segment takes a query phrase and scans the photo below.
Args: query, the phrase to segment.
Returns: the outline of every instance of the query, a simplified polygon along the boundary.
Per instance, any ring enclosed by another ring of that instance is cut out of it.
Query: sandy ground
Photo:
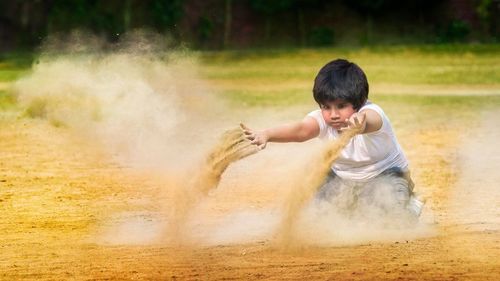
[[[177,245],[159,242],[164,224],[164,206],[172,203],[173,197],[164,188],[169,185],[169,176],[150,171],[138,171],[112,161],[102,152],[63,128],[55,128],[43,120],[18,118],[15,113],[1,113],[0,121],[0,280],[34,279],[61,280],[67,279],[94,280],[127,279],[161,280],[264,279],[272,280],[295,279],[326,280],[500,280],[500,219],[498,173],[500,149],[495,143],[500,137],[500,128],[497,123],[499,110],[485,113],[482,124],[466,133],[480,138],[465,138],[465,132],[438,127],[419,132],[401,132],[400,139],[414,167],[414,180],[428,200],[422,219],[434,230],[430,234],[414,239],[400,239],[383,242],[369,242],[323,246],[302,246],[287,250],[278,246],[270,239],[255,239],[249,242],[230,243],[219,237],[210,243],[181,244]],[[206,217],[222,217],[230,211],[251,209],[257,212],[274,207],[280,190],[264,189],[257,178],[243,187],[231,188],[243,169],[229,169],[220,187],[209,195],[198,211]],[[214,235],[199,232],[199,236]]]

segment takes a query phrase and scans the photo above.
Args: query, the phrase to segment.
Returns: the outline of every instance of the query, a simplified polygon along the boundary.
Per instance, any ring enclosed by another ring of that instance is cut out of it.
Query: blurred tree
[[[305,15],[313,9],[319,9],[324,7],[326,0],[294,0],[292,4],[296,14],[297,20],[297,29],[299,37],[299,43],[302,47],[307,45],[307,21]]]
[[[19,45],[23,46],[37,44],[44,35],[45,34],[46,12],[46,5],[45,1],[40,0],[26,1],[19,0],[15,1],[0,1],[0,39],[2,43],[1,49],[12,46]]]
[[[204,15],[204,16],[200,17],[200,19],[197,27],[200,46],[205,46],[213,34],[214,25],[212,21],[208,17]]]
[[[85,28],[97,33],[101,33],[110,35],[124,32],[123,18],[121,12],[123,8],[123,2],[116,0],[112,1],[84,0],[74,0],[70,1],[62,0],[50,0],[48,23],[48,33],[60,31],[69,31],[74,29]]]
[[[363,41],[368,44],[372,43],[373,31],[373,19],[374,15],[379,14],[383,9],[385,3],[391,0],[360,0],[354,1],[344,0],[344,3],[348,6],[358,11],[365,19],[365,37]]]
[[[66,32],[75,29],[85,29],[115,41],[120,33],[136,28],[152,28],[162,33],[169,32],[180,40],[182,34],[186,40],[203,42],[200,46],[210,46],[214,48],[227,48],[232,42],[243,47],[254,42],[271,43],[281,40],[290,44],[294,39],[301,47],[313,44],[331,44],[335,38],[340,42],[346,38],[344,30],[363,30],[362,42],[368,44],[374,43],[375,31],[382,31],[382,26],[391,26],[384,30],[384,37],[393,36],[393,42],[398,42],[400,35],[411,34],[415,40],[426,40],[433,43],[437,32],[439,39],[456,41],[500,39],[499,29],[500,19],[500,0],[358,0],[354,1],[342,0],[105,0],[0,0],[0,49],[11,49],[21,46],[35,46],[48,34],[56,32]],[[231,31],[236,28],[241,30],[237,33]],[[355,14],[361,15],[361,21]],[[454,21],[458,19],[464,22]],[[262,32],[256,32],[260,28]]]
[[[391,6],[405,7],[407,11],[416,14],[420,25],[424,24],[426,20],[426,16],[431,13],[433,13],[444,0],[407,0],[404,2],[391,2]]]
[[[264,37],[266,42],[269,42],[271,31],[272,17],[278,12],[285,10],[289,8],[294,4],[294,0],[275,0],[271,1],[265,0],[250,0],[250,4],[253,9],[258,12],[264,14],[265,18],[265,28]]]
[[[232,18],[232,0],[224,0],[225,6],[225,11],[224,16],[225,14],[224,25],[223,45],[223,48],[227,48],[229,44],[231,30]]]
[[[123,16],[123,27],[124,31],[126,31],[130,30],[131,22],[131,18],[132,12],[131,7],[132,9],[132,0],[126,0],[124,1]]]
[[[154,25],[158,30],[163,32],[168,31],[174,35],[178,35],[178,31],[176,25],[183,15],[183,0],[150,0],[150,4],[148,8],[152,15]]]
[[[445,43],[450,43],[465,42],[470,32],[470,27],[468,23],[462,20],[455,19],[448,23],[448,24],[444,29],[439,32],[438,42]]]
[[[334,32],[332,28],[321,26],[323,27],[317,27],[312,29],[309,35],[309,40],[311,45],[314,46],[329,46],[333,45],[334,41]]]
[[[476,12],[480,21],[483,32],[489,36],[496,38],[498,41],[499,37],[498,26],[500,19],[499,20],[500,14],[499,15],[500,7],[500,0],[477,0]]]

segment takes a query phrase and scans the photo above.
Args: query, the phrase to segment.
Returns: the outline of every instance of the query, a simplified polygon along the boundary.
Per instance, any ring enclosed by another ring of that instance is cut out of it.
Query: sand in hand
[[[209,191],[215,189],[218,185],[224,172],[230,164],[256,153],[260,150],[256,145],[251,144],[251,141],[246,138],[242,129],[238,127],[227,131],[223,133],[219,140],[207,154],[208,155],[202,163],[202,165],[191,179],[183,189],[179,189],[175,196],[173,212],[173,220],[171,232],[169,236],[179,242],[187,242],[183,239],[186,229],[186,224],[189,213],[203,197],[207,195]]]

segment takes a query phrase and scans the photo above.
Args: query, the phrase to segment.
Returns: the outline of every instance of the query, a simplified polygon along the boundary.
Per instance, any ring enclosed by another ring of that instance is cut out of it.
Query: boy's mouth
[[[345,124],[346,123],[342,122],[338,121],[340,122],[330,122],[329,125],[337,129],[345,126]]]

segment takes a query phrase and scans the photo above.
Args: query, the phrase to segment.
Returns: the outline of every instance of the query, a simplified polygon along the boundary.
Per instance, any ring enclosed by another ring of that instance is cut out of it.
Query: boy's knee
[[[361,204],[374,208],[376,208],[385,213],[398,213],[402,210],[405,209],[410,199],[411,192],[407,179],[394,175],[384,175],[376,178],[367,184],[359,196]]]

